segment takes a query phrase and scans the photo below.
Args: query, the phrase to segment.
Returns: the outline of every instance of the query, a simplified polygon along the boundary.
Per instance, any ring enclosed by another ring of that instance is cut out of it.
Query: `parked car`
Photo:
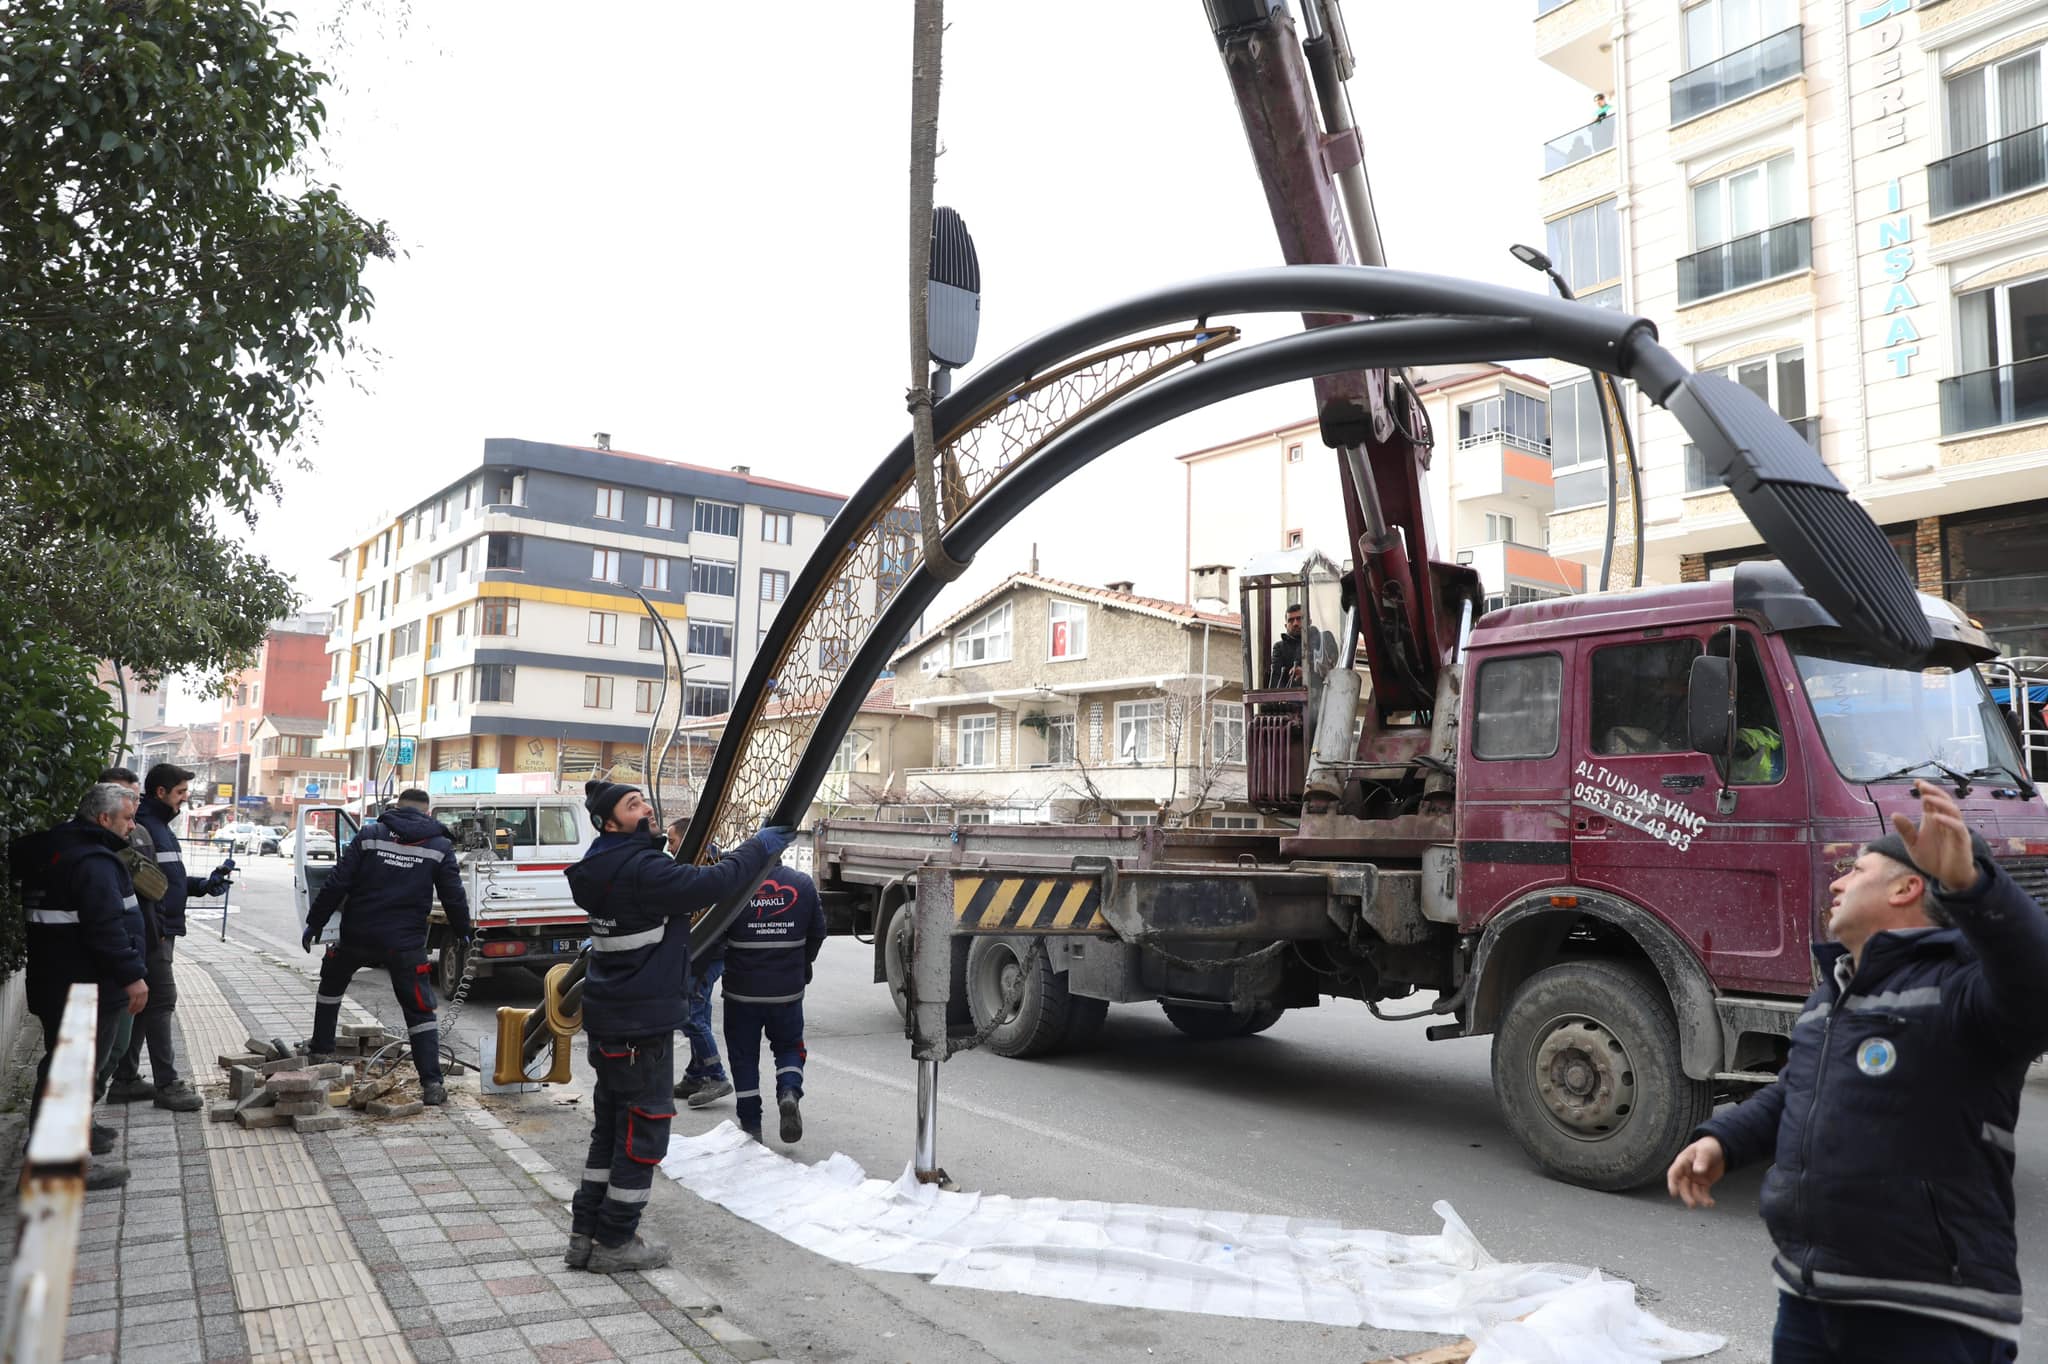
[[[283,826],[265,826],[259,836],[257,851],[258,856],[279,855],[282,841],[287,831]]]
[[[333,835],[323,829],[309,828],[304,831],[305,841],[305,856],[309,859],[322,859],[333,860],[336,856],[336,847]],[[285,833],[280,839],[278,845],[278,853],[288,859],[296,859],[298,851],[297,847],[300,831],[295,829]]]

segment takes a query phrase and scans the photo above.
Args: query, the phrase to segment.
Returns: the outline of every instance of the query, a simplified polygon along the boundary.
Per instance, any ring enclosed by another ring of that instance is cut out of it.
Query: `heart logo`
[[[793,907],[797,892],[793,886],[767,880],[762,883],[752,902],[756,912],[756,917],[777,917],[790,911]]]

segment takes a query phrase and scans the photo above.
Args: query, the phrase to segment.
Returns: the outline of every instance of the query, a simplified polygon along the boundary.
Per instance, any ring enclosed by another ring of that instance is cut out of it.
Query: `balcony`
[[[2048,124],[2021,131],[1984,145],[1972,148],[1931,164],[1928,168],[1931,213],[1937,218],[2048,184]]]
[[[1620,0],[1537,0],[1534,39],[1536,57],[1591,92],[1614,89],[1612,56],[1609,35]]]
[[[1780,223],[1769,228],[1708,247],[1678,260],[1678,304],[1684,306],[1812,268],[1811,218]]]
[[[1614,148],[1617,119],[1610,117],[1589,124],[1545,143],[1543,175],[1547,176]]]
[[[2048,419],[2048,355],[1941,379],[1938,388],[1943,437],[2019,423]]]
[[[1550,452],[1547,442],[1498,429],[1461,438],[1457,444],[1454,496],[1461,500],[1478,497],[1509,497],[1525,503],[1541,502],[1543,511],[1548,509],[1551,479]]]
[[[1802,30],[1795,26],[1673,78],[1670,87],[1670,123],[1674,127],[1794,78],[1803,72]]]
[[[1726,487],[1725,481],[1714,476],[1706,467],[1704,456],[1696,445],[1689,443],[1683,447],[1684,491],[1688,493],[1716,490]],[[1798,419],[1787,419],[1787,424],[1818,452],[1820,446],[1820,419],[1817,414]]]

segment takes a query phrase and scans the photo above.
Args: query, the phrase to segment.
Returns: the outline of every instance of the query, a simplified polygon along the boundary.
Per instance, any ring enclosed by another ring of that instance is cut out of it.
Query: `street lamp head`
[[[1523,244],[1515,244],[1510,247],[1511,254],[1524,265],[1532,269],[1546,272],[1552,269],[1552,263],[1547,255],[1533,247]]]

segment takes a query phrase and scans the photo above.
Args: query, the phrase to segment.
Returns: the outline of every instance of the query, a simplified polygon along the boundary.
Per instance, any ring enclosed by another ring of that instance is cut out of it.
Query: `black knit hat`
[[[602,832],[605,821],[610,817],[614,808],[625,795],[638,791],[639,787],[600,780],[590,780],[585,783],[586,795],[585,805],[595,828]]]

